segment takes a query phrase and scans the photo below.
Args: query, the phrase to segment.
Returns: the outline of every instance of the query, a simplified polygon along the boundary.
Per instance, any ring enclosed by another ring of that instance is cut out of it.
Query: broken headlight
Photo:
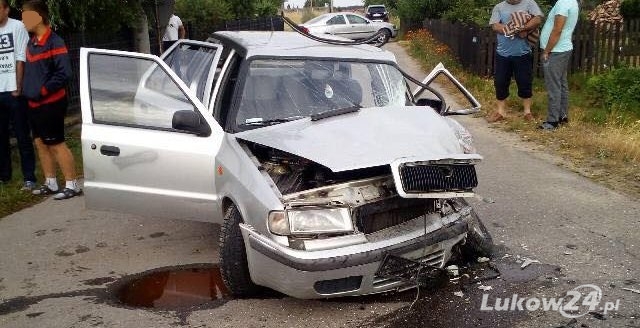
[[[290,209],[284,212],[279,211],[271,212],[268,221],[269,230],[273,233],[279,235],[311,235],[327,233],[333,233],[350,232],[354,230],[353,226],[350,209],[346,207],[324,208],[313,207],[309,208]]]

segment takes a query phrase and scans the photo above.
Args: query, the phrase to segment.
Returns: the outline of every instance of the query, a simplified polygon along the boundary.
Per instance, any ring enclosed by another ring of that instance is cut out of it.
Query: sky
[[[333,0],[334,1],[333,3],[335,7],[346,6],[363,5],[364,1],[362,0]],[[297,7],[301,7],[305,4],[305,0],[289,0],[285,2],[285,8],[287,4],[291,4],[292,7],[297,6]]]

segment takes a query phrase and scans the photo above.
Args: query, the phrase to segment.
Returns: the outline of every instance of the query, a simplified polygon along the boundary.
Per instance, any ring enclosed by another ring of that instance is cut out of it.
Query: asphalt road
[[[480,284],[494,288],[486,292],[492,303],[495,297],[510,297],[514,293],[531,297],[562,297],[567,291],[584,284],[593,284],[603,290],[602,302],[619,300],[618,310],[604,315],[599,308],[573,322],[554,311],[480,312],[482,292],[476,282],[446,282],[422,292],[419,301],[410,308],[416,290],[398,294],[324,301],[304,301],[276,295],[266,295],[260,299],[216,301],[194,308],[175,311],[139,309],[120,305],[114,295],[114,286],[148,270],[198,263],[216,263],[218,255],[217,244],[218,226],[206,223],[151,219],[106,212],[86,211],[82,197],[61,202],[50,200],[0,220],[0,327],[346,327],[560,327],[640,327],[640,295],[624,289],[640,289],[640,206],[637,200],[610,190],[563,168],[562,161],[530,143],[524,143],[512,135],[493,129],[482,118],[458,117],[459,121],[469,128],[484,159],[479,168],[478,197],[472,201],[497,243],[501,246],[502,254],[489,265],[477,265],[465,270],[472,278],[497,269],[501,278],[489,277]],[[395,42],[385,46],[396,53],[402,66],[417,77],[425,75]],[[524,256],[540,261],[521,271],[518,263]],[[452,294],[459,291],[465,292],[463,298]]]

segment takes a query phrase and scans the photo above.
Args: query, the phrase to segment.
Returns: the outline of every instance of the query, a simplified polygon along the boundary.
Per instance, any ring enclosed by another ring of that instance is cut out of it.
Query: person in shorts
[[[534,121],[531,112],[533,72],[533,60],[532,51],[527,39],[527,34],[531,31],[536,30],[541,23],[543,14],[537,3],[533,0],[505,0],[495,5],[489,23],[497,36],[497,45],[495,63],[494,81],[497,103],[497,110],[488,117],[488,122],[496,122],[506,118],[506,100],[509,95],[509,87],[512,77],[515,78],[518,90],[518,96],[522,99],[524,110],[524,119],[528,121]],[[522,27],[517,35],[513,36],[506,35],[505,29],[512,19],[512,14],[520,12],[533,17]]]
[[[55,194],[54,199],[60,200],[75,197],[81,193],[76,178],[75,163],[73,155],[65,142],[64,120],[67,107],[66,85],[71,76],[71,67],[68,52],[64,42],[49,26],[49,12],[46,3],[42,0],[29,0],[24,3],[22,15],[24,25],[33,36],[27,47],[23,93],[28,100],[29,114],[32,126],[34,140],[45,178],[45,183],[39,188],[32,191],[34,195],[44,195]],[[59,165],[66,181],[64,188],[59,188],[56,179],[56,163]]]

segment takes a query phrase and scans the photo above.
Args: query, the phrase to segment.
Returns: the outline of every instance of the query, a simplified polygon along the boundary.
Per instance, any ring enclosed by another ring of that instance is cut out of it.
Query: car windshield
[[[251,62],[236,117],[236,126],[243,130],[306,117],[333,110],[347,108],[404,106],[410,102],[404,77],[396,67],[389,64],[331,60],[303,60],[259,59]]]
[[[368,8],[368,12],[371,13],[384,13],[385,11],[385,7],[383,6],[372,6]]]

